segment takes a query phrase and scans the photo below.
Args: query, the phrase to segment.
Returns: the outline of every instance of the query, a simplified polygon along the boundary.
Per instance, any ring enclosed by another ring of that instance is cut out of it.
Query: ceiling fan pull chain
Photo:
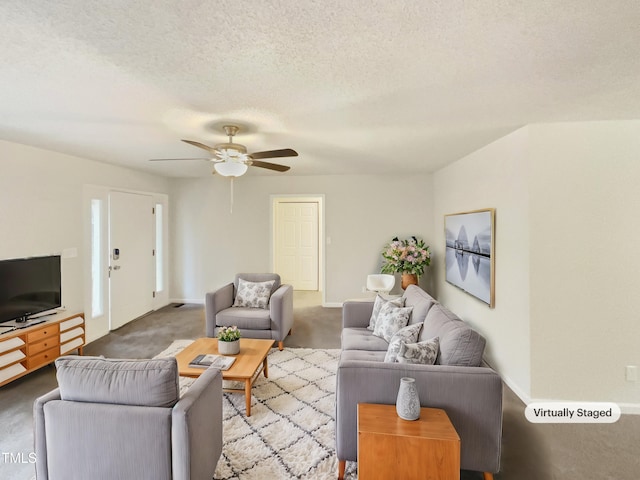
[[[230,178],[230,214],[232,214],[233,210],[234,189],[234,178],[232,175]]]

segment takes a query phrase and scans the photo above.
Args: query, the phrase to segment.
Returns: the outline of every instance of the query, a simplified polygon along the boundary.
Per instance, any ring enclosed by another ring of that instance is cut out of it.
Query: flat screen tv
[[[34,257],[21,259],[0,260],[0,323],[18,319],[23,319],[32,315],[57,308],[61,306],[61,256]]]

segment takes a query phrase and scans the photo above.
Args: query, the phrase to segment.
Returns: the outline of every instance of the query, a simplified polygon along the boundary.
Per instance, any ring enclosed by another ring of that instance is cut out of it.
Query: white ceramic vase
[[[224,341],[218,340],[218,352],[223,355],[234,355],[239,353],[240,349],[240,340],[230,341]]]
[[[420,415],[420,403],[414,378],[404,377],[401,380],[396,403],[396,410],[399,417],[405,420],[409,420],[411,421],[419,419]]]

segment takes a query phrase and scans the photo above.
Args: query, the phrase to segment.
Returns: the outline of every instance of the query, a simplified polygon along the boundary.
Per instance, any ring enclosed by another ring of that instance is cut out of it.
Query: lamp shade
[[[248,167],[246,164],[232,161],[224,161],[226,162],[215,163],[214,167],[217,173],[223,176],[228,177],[238,177],[244,175],[247,171]]]

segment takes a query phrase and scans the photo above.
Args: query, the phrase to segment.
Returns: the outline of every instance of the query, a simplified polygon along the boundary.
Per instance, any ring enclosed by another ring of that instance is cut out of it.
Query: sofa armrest
[[[50,392],[36,399],[34,403],[33,420],[34,418],[34,451],[36,455],[36,462],[35,467],[38,480],[48,480],[47,456],[45,424],[44,410],[44,406],[47,402],[61,399],[59,387]]]
[[[293,326],[293,285],[283,284],[271,295],[269,304],[271,323],[271,329],[274,334],[273,339],[280,341],[284,339]]]
[[[501,447],[502,423],[502,381],[498,374],[490,368],[435,365],[417,365],[346,359],[342,358],[338,367],[336,393],[336,449],[338,459],[355,461],[357,457],[357,403],[395,404],[401,377],[415,377],[421,405],[425,407],[440,408],[446,411],[461,439],[461,469],[489,472],[499,472]]]
[[[374,300],[369,301],[347,301],[343,303],[342,318],[342,328],[366,328],[369,324],[370,318],[373,311]]]
[[[222,451],[223,426],[222,421],[222,372],[212,367],[203,372],[182,397],[174,406],[172,412],[172,426],[171,430],[173,479],[184,480],[202,478],[212,478]]]
[[[205,327],[207,337],[215,337],[216,317],[217,313],[224,309],[229,308],[233,305],[234,297],[234,283],[230,283],[212,292],[206,293],[205,298]]]

